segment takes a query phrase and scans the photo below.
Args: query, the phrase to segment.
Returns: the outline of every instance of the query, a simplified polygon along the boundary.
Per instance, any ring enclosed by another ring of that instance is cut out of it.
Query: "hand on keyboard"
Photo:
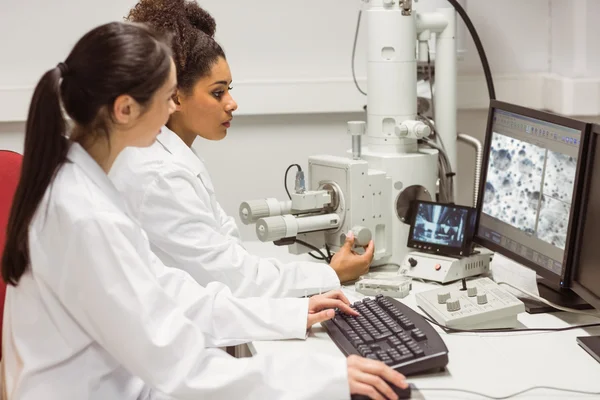
[[[354,355],[350,355],[347,359],[348,376],[351,395],[364,395],[377,400],[383,400],[388,399],[393,400],[397,400],[398,396],[393,389],[389,386],[388,382],[402,389],[407,389],[408,385],[404,376],[390,367],[379,361],[364,358]]]
[[[310,328],[314,324],[323,322],[332,319],[335,315],[334,309],[336,308],[345,313],[355,316],[360,314],[351,308],[348,300],[340,290],[336,290],[325,293],[326,294],[312,296],[309,301],[309,305],[307,321],[307,328]]]

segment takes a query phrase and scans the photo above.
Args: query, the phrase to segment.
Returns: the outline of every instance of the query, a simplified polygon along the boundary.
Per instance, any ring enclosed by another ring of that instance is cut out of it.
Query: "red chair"
[[[4,150],[0,150],[0,260],[4,250],[6,235],[6,231],[13,198],[19,179],[21,170],[22,158],[20,154],[10,151]],[[6,287],[5,283],[0,277],[0,337],[1,335]],[[0,346],[0,359],[1,357],[1,348]]]

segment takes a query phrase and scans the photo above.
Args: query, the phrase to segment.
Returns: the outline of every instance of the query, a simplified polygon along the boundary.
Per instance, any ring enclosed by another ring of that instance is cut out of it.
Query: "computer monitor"
[[[599,243],[600,233],[600,125],[594,125],[587,148],[587,163],[583,186],[581,210],[579,219],[577,239],[575,245],[575,252],[571,277],[571,289],[595,308],[600,310],[600,247]],[[578,343],[600,362],[600,336],[597,337],[590,337],[578,338]]]
[[[540,295],[551,301],[577,308],[589,307],[575,294],[565,289],[568,285],[575,227],[578,215],[581,191],[583,152],[588,136],[589,124],[549,113],[492,100],[490,106],[477,210],[475,242],[534,270],[546,286],[539,286]],[[524,299],[528,312],[547,312],[553,309],[539,303]]]

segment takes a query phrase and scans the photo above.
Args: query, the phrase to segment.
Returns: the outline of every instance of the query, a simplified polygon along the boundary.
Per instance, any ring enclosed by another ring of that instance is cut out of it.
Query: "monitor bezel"
[[[443,203],[427,201],[415,200],[410,203],[410,228],[407,243],[407,247],[423,252],[427,253],[452,256],[459,256],[463,257],[471,254],[473,247],[473,237],[475,233],[475,227],[476,209],[472,207],[448,203]],[[428,204],[463,209],[467,210],[467,219],[470,223],[465,228],[465,233],[463,242],[461,247],[446,246],[434,243],[430,243],[414,240],[413,237],[415,225],[418,213],[417,210],[419,204]],[[423,248],[423,245],[426,245],[430,248]]]
[[[585,151],[589,135],[590,124],[585,122],[543,111],[536,110],[496,100],[491,100],[489,110],[480,178],[476,216],[476,227],[473,239],[475,243],[507,257],[533,270],[540,276],[546,279],[547,283],[557,287],[565,288],[569,286],[571,276],[570,272],[573,254],[576,224],[579,216],[579,207],[582,190],[582,165],[585,165]],[[483,205],[483,198],[488,169],[492,135],[493,117],[495,109],[513,113],[578,130],[582,133],[578,156],[578,165],[575,178],[573,199],[567,234],[567,242],[565,246],[563,261],[563,266],[560,276],[509,250],[483,237],[478,235],[478,231]]]
[[[600,298],[591,292],[584,286],[577,281],[576,276],[577,268],[580,254],[579,249],[581,245],[580,241],[583,236],[584,228],[585,211],[589,202],[589,186],[592,178],[592,165],[595,161],[600,162],[600,157],[596,161],[595,157],[600,155],[596,154],[595,145],[600,138],[600,124],[594,124],[591,129],[589,137],[585,173],[583,180],[583,186],[581,203],[580,208],[581,210],[577,227],[575,250],[575,254],[573,260],[573,266],[571,270],[570,283],[571,290],[596,309],[600,311]]]

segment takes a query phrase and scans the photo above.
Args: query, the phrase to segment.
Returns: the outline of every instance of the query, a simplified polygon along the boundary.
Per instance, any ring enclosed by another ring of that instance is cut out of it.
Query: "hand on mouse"
[[[407,389],[408,385],[405,377],[401,374],[380,361],[363,358],[355,355],[349,355],[347,359],[348,377],[351,394],[360,395],[364,395],[376,400],[397,400],[398,397],[390,387],[387,382],[403,389]]]
[[[344,294],[339,290],[331,291],[324,294],[312,296],[309,301],[309,305],[307,323],[307,328],[309,328],[313,325],[333,318],[335,314],[335,307],[346,313],[355,316],[360,314],[350,307],[350,303]]]
[[[374,242],[371,240],[362,255],[357,254],[352,250],[354,243],[354,234],[350,231],[346,237],[344,244],[339,251],[335,254],[331,260],[330,265],[334,270],[338,276],[341,283],[357,279],[358,277],[367,273],[374,254]]]

